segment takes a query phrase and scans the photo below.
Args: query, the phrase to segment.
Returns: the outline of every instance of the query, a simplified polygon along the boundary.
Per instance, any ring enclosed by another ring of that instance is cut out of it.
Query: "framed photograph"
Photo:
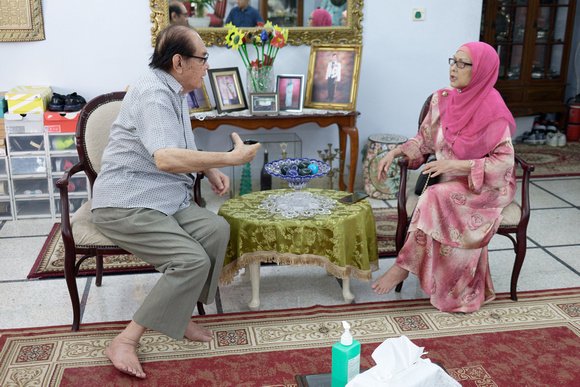
[[[362,50],[362,45],[312,45],[308,72],[304,107],[338,110],[355,110]]]
[[[190,114],[198,112],[210,111],[212,109],[205,85],[205,83],[203,83],[201,88],[193,91],[187,94],[187,101],[189,109]]]
[[[280,111],[301,112],[304,101],[304,75],[299,75],[286,74],[282,75],[277,75],[276,90],[278,94],[280,103]]]
[[[250,93],[250,112],[255,115],[277,114],[280,110],[279,103],[278,93]]]
[[[211,69],[207,70],[210,77],[210,83],[212,87],[218,113],[243,110],[248,108],[244,92],[242,86],[239,72],[237,67],[233,67],[231,68]]]

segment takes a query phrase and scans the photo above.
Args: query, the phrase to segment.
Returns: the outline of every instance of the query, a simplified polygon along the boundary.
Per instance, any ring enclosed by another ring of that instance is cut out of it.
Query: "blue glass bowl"
[[[289,187],[298,190],[305,188],[308,183],[311,179],[321,177],[327,174],[330,170],[330,165],[322,161],[308,158],[301,158],[299,159],[281,159],[270,162],[265,165],[265,169],[269,174],[283,179],[288,183]],[[315,174],[304,176],[293,176],[283,175],[281,172],[281,167],[285,165],[292,166],[306,160],[311,164],[317,165],[318,169],[317,173]]]

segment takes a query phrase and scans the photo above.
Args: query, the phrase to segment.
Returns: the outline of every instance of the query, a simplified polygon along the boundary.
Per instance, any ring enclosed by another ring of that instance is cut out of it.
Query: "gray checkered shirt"
[[[195,178],[190,174],[172,173],[159,170],[156,166],[153,154],[157,150],[170,147],[196,150],[186,98],[182,93],[183,87],[166,71],[150,69],[131,87],[124,98],[118,118],[112,125],[108,143],[103,153],[101,169],[94,186],[92,208],[114,207],[129,208],[149,208],[171,215],[188,206],[192,196],[192,186]]]

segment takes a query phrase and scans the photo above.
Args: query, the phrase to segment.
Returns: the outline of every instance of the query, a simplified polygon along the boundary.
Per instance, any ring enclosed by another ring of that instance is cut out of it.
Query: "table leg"
[[[343,126],[339,125],[339,148],[342,152],[340,159],[343,162],[339,166],[339,187],[342,191],[346,189],[346,185],[343,180],[344,174],[346,155],[347,135],[350,141],[350,167],[348,191],[353,192],[357,166],[359,142],[358,130],[354,125],[350,126]]]
[[[250,278],[252,291],[252,296],[251,300],[248,305],[251,311],[255,311],[259,309],[260,303],[259,295],[260,279],[260,262],[256,263],[252,263],[248,265],[250,274]]]
[[[355,299],[355,295],[351,292],[350,287],[350,276],[347,277],[342,279],[343,295],[343,297],[346,303],[350,304]]]

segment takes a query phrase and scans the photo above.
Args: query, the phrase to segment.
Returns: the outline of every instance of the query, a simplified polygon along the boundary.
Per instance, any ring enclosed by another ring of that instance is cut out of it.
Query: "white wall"
[[[412,2],[396,0],[366,0],[363,11],[363,49],[357,105],[361,114],[357,122],[361,149],[369,136],[376,133],[392,133],[411,137],[417,132],[417,115],[424,100],[431,92],[448,85],[448,60],[462,43],[478,40],[482,0],[419,0]],[[51,85],[55,92],[67,94],[76,91],[88,100],[102,93],[125,89],[146,67],[152,51],[149,0],[110,0],[88,1],[66,0],[43,0],[43,6],[46,40],[38,42],[12,43],[0,43],[0,90],[6,90],[17,85]],[[314,125],[304,125],[292,130],[303,139],[303,157],[317,157],[317,150],[325,149],[330,142],[338,146],[338,134],[335,127],[319,128]],[[310,51],[310,46],[286,47],[280,51],[275,65],[277,73],[307,75]],[[230,144],[229,135],[232,131],[249,132],[228,127],[223,127],[214,132],[199,130],[195,132],[198,144],[205,150],[228,150]],[[243,63],[238,53],[222,47],[210,47],[210,65],[214,68],[238,66],[243,71]],[[425,7],[426,21],[412,21],[412,7]],[[362,162],[359,157],[357,184],[361,182],[360,174]]]

